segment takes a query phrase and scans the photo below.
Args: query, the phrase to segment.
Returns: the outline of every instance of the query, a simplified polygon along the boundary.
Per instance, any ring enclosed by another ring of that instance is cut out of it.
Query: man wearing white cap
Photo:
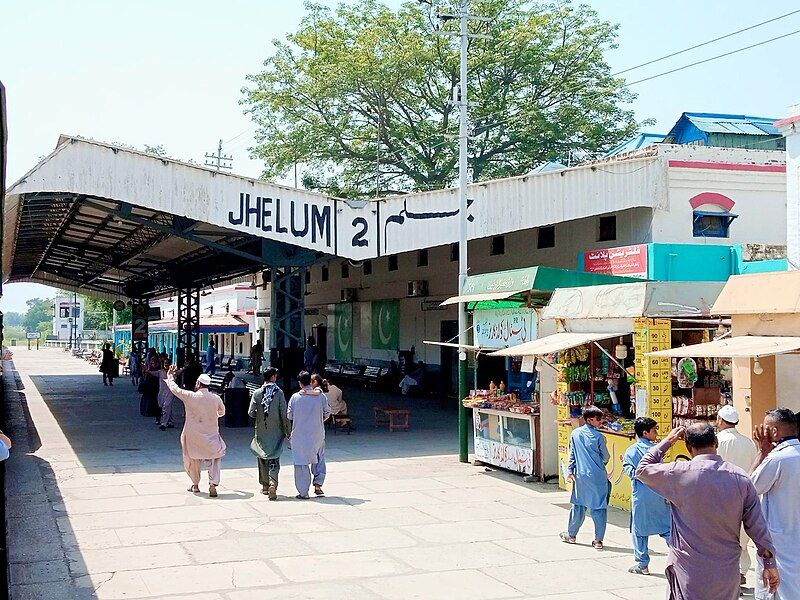
[[[209,477],[209,497],[218,497],[216,488],[220,481],[221,458],[226,454],[226,445],[219,433],[218,418],[225,415],[225,407],[220,397],[208,390],[211,380],[209,375],[203,374],[198,377],[194,391],[181,389],[174,380],[176,368],[173,364],[167,376],[166,383],[173,395],[183,401],[185,408],[185,424],[180,438],[183,455],[184,467],[192,482],[189,492],[198,493],[201,471],[207,468]]]
[[[739,432],[736,427],[739,421],[738,411],[731,405],[726,405],[717,413],[717,426],[718,454],[727,462],[733,464],[741,469],[746,473],[749,473],[758,452],[757,448],[752,440]],[[751,559],[747,549],[749,539],[742,528],[740,535],[741,554],[740,559],[740,572],[742,586],[745,582],[745,577],[751,566]]]

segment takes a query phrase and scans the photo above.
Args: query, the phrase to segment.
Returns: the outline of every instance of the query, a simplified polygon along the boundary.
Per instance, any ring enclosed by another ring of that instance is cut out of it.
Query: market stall
[[[540,398],[548,395],[555,387],[555,380],[552,373],[536,371],[533,360],[526,362],[519,356],[493,357],[489,354],[496,349],[523,344],[554,331],[554,322],[542,320],[541,311],[556,288],[577,285],[588,286],[623,282],[634,280],[601,274],[585,273],[545,267],[520,269],[469,276],[460,295],[445,300],[442,305],[465,302],[471,315],[474,346],[463,346],[473,361],[470,394],[462,403],[473,410],[473,433],[476,460],[500,467],[544,478],[559,472],[555,456],[544,458],[540,449],[555,443],[555,430],[543,430],[541,423],[556,420],[555,407],[540,402]]]
[[[732,401],[740,416],[740,431],[748,435],[762,420],[765,411],[779,407],[788,408],[795,412],[800,411],[800,396],[796,393],[800,383],[800,271],[734,276],[729,279],[713,306],[712,314],[730,315],[731,337],[690,345],[652,354],[654,359],[713,361],[730,362],[732,375]]]
[[[723,284],[702,282],[678,283],[641,282],[576,288],[557,289],[542,314],[542,319],[553,319],[558,325],[559,333],[493,353],[499,356],[537,356],[542,363],[551,365],[557,374],[557,385],[546,402],[556,407],[557,451],[561,487],[567,487],[563,474],[567,461],[569,438],[574,427],[581,425],[580,412],[583,406],[595,405],[603,409],[606,417],[603,430],[611,456],[608,468],[612,486],[611,505],[628,509],[630,501],[630,482],[622,471],[622,456],[634,440],[632,421],[637,416],[648,416],[657,421],[662,436],[673,427],[673,366],[669,358],[648,357],[647,353],[671,348],[689,340],[708,339],[718,322],[710,318],[710,306],[721,290]],[[718,386],[715,391],[698,393],[705,401],[722,393]],[[710,384],[720,379],[702,373]],[[542,453],[547,454],[555,450],[544,447]]]

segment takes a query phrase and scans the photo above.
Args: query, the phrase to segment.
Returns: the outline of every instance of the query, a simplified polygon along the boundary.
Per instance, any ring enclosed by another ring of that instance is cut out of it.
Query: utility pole
[[[459,260],[458,289],[459,296],[465,288],[468,273],[467,198],[468,172],[468,141],[469,137],[467,55],[470,38],[488,39],[487,35],[469,34],[468,25],[470,21],[489,21],[490,19],[469,14],[471,0],[458,0],[458,14],[447,14],[437,13],[437,17],[444,22],[459,19],[459,32],[441,31],[447,35],[458,35],[460,42],[460,78],[458,90],[454,90],[454,102],[460,111],[459,130],[459,246]],[[459,346],[458,363],[459,460],[464,463],[468,462],[468,438],[469,426],[467,410],[461,401],[466,397],[468,388],[467,375],[467,356],[465,346],[469,346],[466,303],[458,303],[458,342]],[[426,0],[419,0],[427,5],[431,3]]]
[[[214,167],[217,172],[220,172],[222,169],[231,170],[233,157],[223,155],[222,150],[223,140],[220,138],[218,145],[217,153],[213,154],[205,153],[205,158],[210,160],[205,160],[205,166]]]

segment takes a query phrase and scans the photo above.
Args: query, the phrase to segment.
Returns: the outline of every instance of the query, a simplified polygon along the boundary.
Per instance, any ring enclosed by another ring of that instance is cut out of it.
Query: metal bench
[[[384,368],[373,366],[366,366],[359,379],[368,387],[377,387],[386,371]]]

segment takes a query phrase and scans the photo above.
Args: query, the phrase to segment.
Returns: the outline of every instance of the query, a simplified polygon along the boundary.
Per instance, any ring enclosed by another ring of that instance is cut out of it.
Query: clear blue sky
[[[246,74],[257,72],[270,50],[270,40],[293,30],[304,12],[300,0],[231,0],[225,1],[189,0],[82,0],[76,1],[4,0],[0,22],[0,75],[7,89],[9,121],[8,186],[53,149],[61,132],[140,146],[163,144],[172,156],[203,161],[203,153],[215,150],[218,139],[230,140],[252,126],[238,102]],[[639,96],[633,106],[639,119],[655,118],[651,131],[666,131],[683,111],[728,112],[783,117],[789,105],[800,102],[800,80],[796,75],[796,58],[800,50],[800,35],[632,87]],[[615,72],[800,7],[796,0],[774,0],[758,3],[741,0],[634,2],[627,0],[589,0],[603,18],[620,24],[619,47],[607,56]],[[628,74],[630,81],[795,30],[800,29],[800,14],[733,38]],[[26,298],[53,294],[41,286],[14,284],[5,286],[0,308],[4,311],[24,311]],[[253,176],[260,174],[261,164],[246,157],[253,133],[247,132],[226,145],[225,151],[234,155],[234,171]],[[386,0],[390,6],[399,6],[400,0]]]

